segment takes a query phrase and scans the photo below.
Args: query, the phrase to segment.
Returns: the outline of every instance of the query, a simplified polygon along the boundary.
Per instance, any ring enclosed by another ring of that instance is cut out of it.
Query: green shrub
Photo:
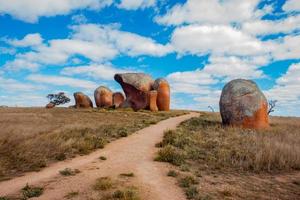
[[[111,189],[113,187],[113,183],[111,179],[112,178],[106,177],[102,177],[97,179],[95,184],[93,188],[95,189],[93,190],[101,190],[103,191]]]
[[[30,186],[27,184],[24,188],[23,187],[21,191],[23,195],[24,200],[25,199],[28,199],[34,197],[38,197],[42,195],[44,190],[43,188],[39,187],[34,187]]]
[[[199,183],[193,176],[185,176],[185,177],[180,179],[179,182],[180,187],[186,188],[191,187],[191,186]]]
[[[113,196],[113,198],[121,200],[140,200],[140,198],[136,189],[134,188],[125,188],[127,189],[119,190],[115,191],[112,196]]]
[[[176,171],[172,170],[170,170],[167,174],[167,176],[173,177],[177,177],[178,175],[178,173]]]
[[[199,193],[198,189],[196,188],[198,187],[193,186],[191,187],[189,187],[185,189],[185,192],[187,199],[196,199]]]
[[[170,145],[168,145],[159,150],[157,157],[155,159],[156,161],[167,162],[171,163],[171,164],[179,166],[180,165],[184,163],[185,157],[183,153],[176,148]]]
[[[68,168],[64,168],[66,169],[59,171],[60,174],[64,176],[73,176],[81,172],[77,169],[71,170],[73,169]]]

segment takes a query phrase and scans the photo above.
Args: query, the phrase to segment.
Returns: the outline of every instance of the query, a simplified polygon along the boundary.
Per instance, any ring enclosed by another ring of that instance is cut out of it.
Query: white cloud
[[[289,35],[282,38],[278,39],[274,41],[270,41],[271,45],[273,45],[273,49],[272,53],[274,58],[277,60],[295,59],[299,59],[300,57],[300,50],[299,46],[300,42],[300,35]]]
[[[283,6],[283,10],[286,11],[300,11],[300,1],[298,0],[287,0],[285,4]]]
[[[269,99],[278,100],[277,106],[275,110],[279,114],[298,115],[299,117],[300,109],[300,63],[297,64],[292,64],[289,68],[286,73],[276,80],[276,85],[271,89],[265,92],[267,96]]]
[[[8,62],[4,65],[4,69],[11,71],[17,71],[22,69],[26,69],[30,71],[37,71],[39,69],[40,65],[40,64],[26,60],[27,59],[18,58],[16,59]]]
[[[217,24],[227,24],[235,22],[242,22],[250,19],[255,18],[255,11],[259,0],[228,0],[224,1],[216,0],[187,0],[186,4],[177,4],[166,13],[166,15],[157,17],[156,20],[159,23],[169,25],[178,25],[186,23]]]
[[[247,78],[245,79],[254,78],[260,78],[264,77],[263,71],[259,69],[263,66],[269,63],[269,58],[267,57],[262,56],[250,57],[241,57],[229,56],[225,57],[221,56],[211,56],[209,59],[210,63],[204,67],[203,72],[206,73],[210,74],[215,77],[221,78],[225,78],[225,81],[232,79],[239,78]]]
[[[42,83],[45,84],[60,86],[67,86],[75,88],[92,89],[93,89],[97,88],[97,84],[91,81],[79,79],[72,78],[68,77],[61,76],[43,75],[37,74],[34,74],[30,75],[25,79],[36,82],[40,84]]]
[[[42,44],[38,44],[37,40],[29,40],[33,35],[37,36],[37,34],[29,34],[21,41],[11,40],[11,44],[21,46],[37,44],[36,46],[32,46],[32,50],[22,53],[20,53],[15,56],[15,60],[10,61],[5,64],[5,69],[24,69],[35,70],[42,65],[65,65],[75,57],[79,55],[89,59],[90,60],[99,63],[111,60],[120,54],[132,56],[148,55],[151,56],[162,56],[172,52],[172,47],[168,44],[166,45],[160,44],[150,38],[141,36],[130,32],[121,31],[115,27],[109,26],[105,26],[94,24],[86,24],[82,25],[76,25],[72,27],[73,32],[68,39],[55,39],[47,41]]]
[[[300,15],[296,15],[298,16],[291,16],[287,18],[279,20],[258,20],[244,23],[242,26],[242,30],[248,33],[255,35],[265,35],[281,33],[290,33],[292,32],[300,29]]]
[[[155,56],[163,56],[171,52],[172,52],[172,47],[166,43],[166,45],[160,44],[150,38],[141,36],[137,34],[123,31],[119,30],[115,27],[111,26],[105,26],[94,24],[85,24],[87,25],[74,26],[75,33],[72,37],[83,40],[86,39],[93,42],[106,41],[110,43],[110,44],[114,44],[115,48],[119,50],[121,53],[132,56],[146,55]]]
[[[12,55],[16,53],[16,49],[7,47],[0,47],[0,55],[3,54],[7,54]]]
[[[267,46],[263,46],[261,41],[244,33],[237,29],[233,28],[229,26],[217,25],[213,26],[191,25],[176,28],[172,35],[171,44],[175,47],[176,51],[182,54],[197,54],[201,55],[211,53],[217,54],[236,55],[259,55],[266,52],[269,48]]]
[[[8,93],[17,92],[28,92],[33,91],[44,88],[45,87],[37,85],[21,82],[20,82],[14,79],[6,79],[2,77],[0,77],[0,92],[2,88],[2,90]]]
[[[14,17],[14,18],[33,23],[38,21],[39,17],[45,16],[47,17],[59,15],[69,14],[71,11],[79,9],[99,9],[105,6],[112,4],[112,0],[79,0],[81,1],[75,0],[8,0],[0,0],[0,14],[8,14]]]
[[[73,15],[72,17],[73,23],[78,24],[82,24],[87,23],[88,19],[84,16],[86,15],[80,14],[76,15]]]
[[[140,8],[144,9],[145,8],[151,7],[156,5],[156,0],[121,0],[121,1],[118,5],[117,3],[118,8],[120,8],[128,10],[135,10]]]
[[[131,70],[127,70],[116,68],[110,65],[96,64],[91,64],[93,65],[74,67],[68,67],[64,68],[61,72],[61,74],[70,76],[75,75],[81,75],[91,77],[97,80],[114,80],[114,75],[117,73],[125,73],[130,71]]]
[[[35,33],[33,34],[29,34],[25,36],[22,40],[12,39],[14,40],[7,40],[6,42],[11,45],[17,47],[28,47],[40,45],[43,43],[43,39],[39,33]]]

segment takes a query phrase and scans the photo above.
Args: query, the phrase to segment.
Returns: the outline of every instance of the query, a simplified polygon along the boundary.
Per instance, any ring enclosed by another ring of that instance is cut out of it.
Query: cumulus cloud
[[[107,41],[112,44],[114,44],[116,48],[122,53],[132,56],[146,55],[155,56],[163,56],[171,52],[172,52],[172,47],[168,44],[164,45],[158,43],[152,39],[147,37],[141,36],[137,34],[119,30],[119,29],[113,26],[106,26],[94,24],[84,24],[86,25],[74,26],[73,28],[75,31],[74,38],[81,39],[86,39],[93,42],[103,41]]]
[[[300,44],[300,35],[288,35],[286,36],[270,42],[273,46],[273,50],[272,53],[275,60],[297,59],[299,59],[300,57],[300,49],[298,44]]]
[[[45,16],[47,17],[59,15],[69,14],[71,11],[79,9],[99,9],[112,4],[112,0],[80,0],[82,1],[74,0],[42,0],[44,1],[38,0],[0,0],[0,14],[8,14],[12,16],[17,19],[33,23],[38,21],[39,17]]]
[[[211,56],[209,59],[210,63],[205,66],[203,70],[203,72],[210,74],[215,77],[221,78],[225,78],[225,80],[228,80],[238,78],[245,78],[249,79],[260,78],[264,77],[264,73],[263,72],[260,68],[265,65],[269,63],[269,58],[264,56],[248,57],[225,56]]]
[[[300,15],[296,15],[298,16],[290,16],[290,17],[279,20],[258,20],[247,22],[245,22],[242,26],[242,30],[248,33],[255,35],[265,35],[283,33],[291,33],[294,31],[300,30]]]
[[[241,31],[230,26],[218,25],[211,26],[201,25],[187,25],[175,29],[172,35],[171,42],[176,51],[182,54],[198,54],[200,55],[212,53],[216,54],[239,55],[255,55],[264,53],[268,50],[268,46],[263,46],[261,41],[244,33]]]
[[[18,81],[14,79],[9,78],[9,79],[4,78],[0,76],[0,91],[2,90],[6,92],[29,92],[37,90],[44,88],[43,86],[26,83]]]
[[[31,51],[20,53],[16,55],[14,60],[10,61],[5,64],[5,68],[9,70],[27,69],[32,71],[38,69],[42,65],[63,65],[68,64],[69,59],[75,56],[82,56],[94,62],[101,63],[112,59],[121,54],[132,56],[148,55],[151,56],[162,56],[172,52],[172,48],[170,44],[162,45],[150,38],[141,36],[133,33],[122,31],[115,27],[92,24],[84,24],[80,25],[72,26],[73,31],[68,39],[55,39],[47,41],[44,43],[37,39],[42,37],[38,34],[30,34],[26,36],[21,40],[9,40],[11,45],[20,46],[34,45]]]
[[[97,84],[91,81],[73,78],[62,76],[43,75],[39,74],[31,74],[33,75],[29,75],[26,79],[40,84],[45,84],[59,86],[67,86],[75,88],[91,89],[95,89],[97,86]]]
[[[280,77],[276,80],[276,85],[271,89],[265,92],[267,96],[269,99],[278,100],[278,106],[276,110],[278,113],[276,114],[283,114],[287,113],[290,115],[299,115],[300,97],[300,63],[296,63],[298,64],[292,64],[287,71],[287,72]]]
[[[118,4],[116,5],[120,8],[128,10],[135,10],[140,8],[142,9],[154,6],[156,5],[156,0],[120,0],[122,1]]]
[[[35,34],[30,34],[26,35],[23,39],[19,40],[15,39],[11,40],[6,40],[7,43],[13,46],[18,47],[27,47],[36,46],[42,44],[43,40],[43,39],[39,33],[33,33]]]
[[[244,1],[236,0],[228,0],[224,1],[216,0],[187,0],[187,2],[183,4],[177,4],[167,12],[164,16],[160,16],[155,19],[159,23],[169,25],[178,25],[186,23],[191,24],[191,23],[212,24],[225,24],[242,22],[251,19],[255,18],[256,14],[255,11],[259,0],[242,0]]]
[[[290,12],[291,11],[300,11],[300,1],[298,0],[287,0],[285,4],[283,6],[283,10],[286,11]]]
[[[130,72],[130,70],[126,70],[117,68],[110,65],[96,64],[91,64],[93,65],[82,66],[72,67],[68,67],[64,68],[61,72],[61,74],[70,76],[75,75],[81,75],[91,77],[97,80],[108,80],[106,81],[112,80],[114,79],[114,75],[117,73],[123,73]]]

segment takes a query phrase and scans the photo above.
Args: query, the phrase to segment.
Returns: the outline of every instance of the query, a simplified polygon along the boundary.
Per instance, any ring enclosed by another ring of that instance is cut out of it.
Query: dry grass
[[[221,177],[218,184],[226,186],[226,188],[220,188],[218,193],[214,192],[218,187],[212,184],[215,190],[206,188],[209,181],[200,182],[202,194],[209,191],[207,196],[196,195],[195,187],[185,192],[189,198],[194,199],[208,198],[217,197],[217,199],[221,199],[233,196],[233,199],[249,199],[256,193],[261,196],[255,196],[263,199],[267,195],[266,182],[275,177],[287,174],[295,174],[297,181],[300,176],[300,118],[295,118],[273,117],[271,120],[271,128],[259,131],[236,128],[222,127],[220,118],[218,114],[203,113],[200,117],[191,119],[184,122],[174,131],[167,131],[162,142],[156,145],[163,148],[160,149],[156,160],[164,161],[180,166],[184,174],[189,173],[199,177],[210,179],[217,179]],[[294,192],[300,189],[296,184],[291,184],[296,180],[288,178],[289,188],[279,183],[280,187],[273,189],[274,194],[279,194],[280,199],[292,199],[296,197],[300,197],[300,192]],[[240,192],[227,190],[229,184],[236,184]],[[239,181],[231,180],[237,176],[241,178]],[[228,179],[230,183],[225,180],[225,174]],[[253,182],[253,178],[258,180]],[[279,182],[274,179],[274,183]],[[178,179],[180,185],[180,177]],[[246,194],[245,190],[249,190]],[[253,187],[253,190],[248,188]]]
[[[136,131],[166,118],[183,114],[186,112],[180,111],[162,112],[152,113],[147,111],[137,112],[133,112],[129,110],[108,110],[86,109],[79,110],[63,108],[57,108],[49,110],[38,108],[0,108],[0,181],[24,173],[22,172],[39,170],[52,162],[63,160],[81,154],[87,154],[96,149],[102,148],[109,142],[119,138],[124,137]]]

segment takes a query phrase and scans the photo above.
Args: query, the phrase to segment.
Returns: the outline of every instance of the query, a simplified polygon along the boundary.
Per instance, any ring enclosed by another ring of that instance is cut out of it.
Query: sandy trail
[[[135,175],[134,184],[141,188],[142,200],[184,200],[185,197],[180,188],[175,185],[174,179],[167,177],[166,174],[168,170],[167,164],[153,161],[156,151],[155,144],[161,141],[163,136],[163,132],[168,129],[175,129],[179,123],[188,119],[200,115],[197,113],[190,114],[172,118],[162,121],[157,124],[143,129],[137,132],[139,134],[133,134],[128,137],[115,141],[109,144],[103,149],[94,152],[86,156],[77,157],[73,159],[53,164],[39,172],[34,172],[28,173],[21,177],[18,177],[8,181],[0,182],[0,196],[12,195],[17,193],[28,183],[31,185],[42,185],[46,187],[43,195],[35,199],[64,199],[64,196],[70,192],[75,191],[82,193],[90,189],[97,178],[104,176],[116,177],[121,173],[133,172]],[[58,172],[66,168],[78,169],[82,172],[75,176],[65,177],[61,176]],[[105,156],[109,160],[103,161],[99,161],[99,156]]]

